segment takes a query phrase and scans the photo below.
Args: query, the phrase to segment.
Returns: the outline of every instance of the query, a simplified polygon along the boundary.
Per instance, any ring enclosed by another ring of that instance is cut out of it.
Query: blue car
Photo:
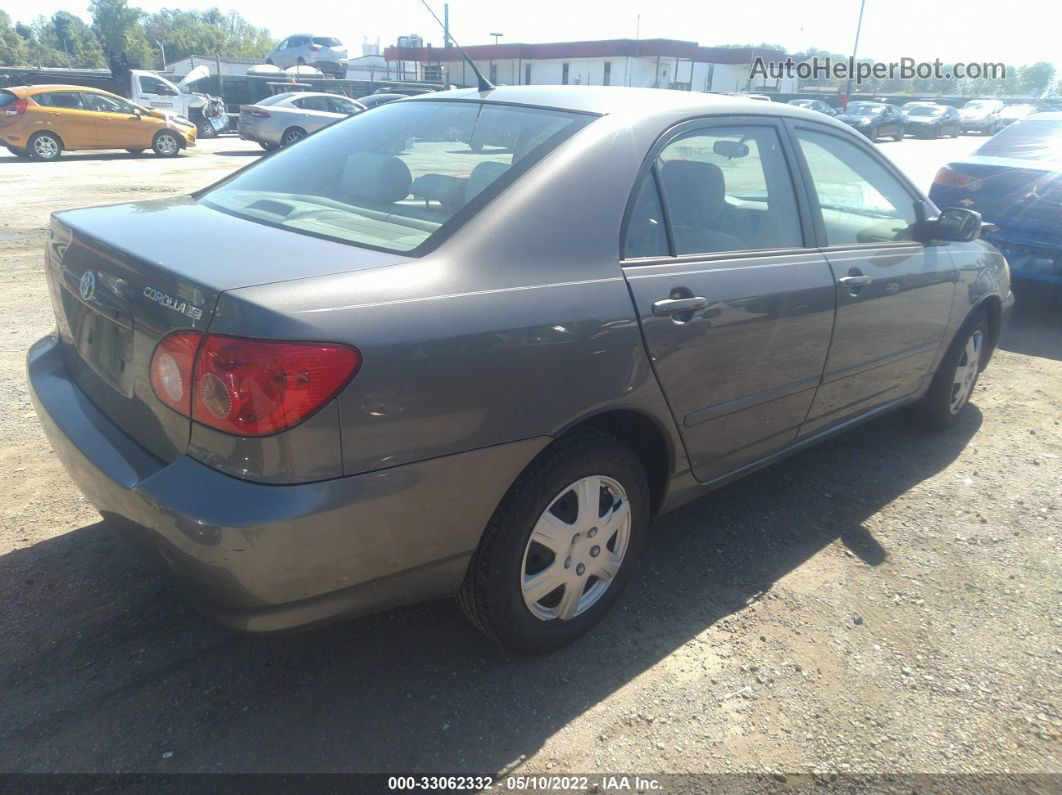
[[[985,143],[967,159],[946,164],[938,173],[928,195],[939,208],[960,207],[980,212],[985,221],[999,228],[982,236],[998,247],[1008,259],[1013,276],[1062,285],[1062,111],[1036,114],[1009,126]]]

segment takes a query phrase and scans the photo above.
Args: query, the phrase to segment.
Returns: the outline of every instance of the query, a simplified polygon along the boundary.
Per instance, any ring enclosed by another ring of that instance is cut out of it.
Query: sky
[[[494,32],[502,33],[501,42],[539,42],[621,38],[675,38],[707,45],[773,42],[795,52],[812,47],[846,53],[852,49],[860,0],[667,0],[658,3],[645,0],[521,0],[450,0],[451,33],[463,45],[490,43]],[[998,62],[1019,65],[1042,60],[1052,62],[1062,79],[1062,52],[1053,0],[866,0],[859,55],[886,62],[908,57],[920,60]],[[348,0],[314,0],[293,13],[291,4],[251,0],[130,0],[130,5],[152,13],[164,7],[234,10],[279,38],[301,31],[338,36],[357,55],[364,37],[387,47],[400,35],[417,34],[439,47],[443,34],[418,0],[392,0],[352,3]],[[56,3],[49,0],[0,0],[0,5],[15,21],[29,21],[36,16],[66,10],[88,20],[87,1]],[[431,0],[441,18],[443,0]]]

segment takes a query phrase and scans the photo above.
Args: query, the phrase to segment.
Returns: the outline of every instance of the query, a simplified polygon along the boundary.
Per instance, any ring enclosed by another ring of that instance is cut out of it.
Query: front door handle
[[[850,288],[856,288],[865,286],[872,282],[872,277],[864,275],[847,275],[842,277],[838,278],[838,284]]]
[[[698,310],[707,307],[709,302],[706,298],[698,296],[673,298],[658,300],[652,304],[652,311],[654,315],[661,316],[668,316],[674,314],[690,312]]]

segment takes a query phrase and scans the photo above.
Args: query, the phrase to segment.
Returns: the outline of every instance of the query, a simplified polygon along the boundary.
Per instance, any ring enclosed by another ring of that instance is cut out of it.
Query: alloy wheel
[[[46,135],[41,135],[34,139],[33,144],[33,151],[41,160],[51,160],[58,156],[59,150],[58,144],[56,140],[50,136]]]
[[[618,481],[602,475],[590,475],[570,484],[554,498],[535,524],[525,548],[521,569],[521,588],[525,605],[541,621],[570,620],[589,610],[605,593],[620,570],[630,541],[631,529],[631,513],[626,491]]]
[[[984,334],[979,328],[970,337],[965,344],[954,374],[949,405],[949,410],[953,416],[958,414],[965,405],[971,394],[979,373]]]
[[[173,155],[178,151],[179,145],[175,137],[170,134],[160,134],[156,140],[156,146],[159,152],[164,155]]]

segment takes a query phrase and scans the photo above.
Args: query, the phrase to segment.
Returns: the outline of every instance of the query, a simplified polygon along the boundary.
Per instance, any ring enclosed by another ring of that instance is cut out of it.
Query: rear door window
[[[305,110],[331,112],[332,108],[328,97],[312,96],[293,100],[292,104],[301,109]]]
[[[336,46],[341,46],[341,43],[339,39],[332,37],[314,37],[312,40],[314,44],[331,47]]]
[[[671,226],[676,255],[798,247],[804,245],[794,190],[777,131],[772,126],[751,126],[713,127],[684,134],[666,146],[657,159],[657,168]]]
[[[74,91],[55,91],[37,95],[34,98],[37,103],[46,107],[65,109],[77,109],[81,110],[85,109],[81,93]]]
[[[7,91],[0,91],[0,109],[10,104],[14,103],[17,99],[15,95]]]

